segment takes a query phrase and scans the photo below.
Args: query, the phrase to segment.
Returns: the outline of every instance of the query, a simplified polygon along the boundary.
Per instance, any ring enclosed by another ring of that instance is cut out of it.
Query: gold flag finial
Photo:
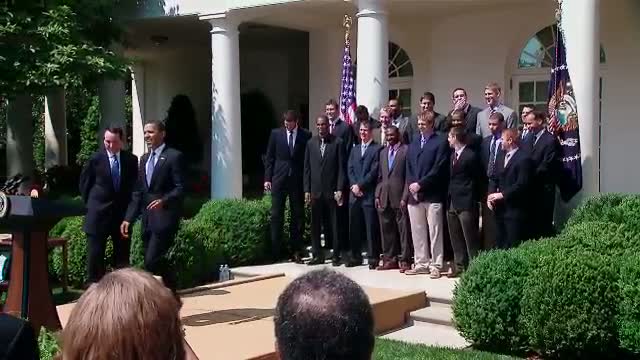
[[[350,41],[350,30],[352,26],[352,19],[349,15],[345,14],[344,16],[343,25],[345,29],[345,42],[347,45]]]

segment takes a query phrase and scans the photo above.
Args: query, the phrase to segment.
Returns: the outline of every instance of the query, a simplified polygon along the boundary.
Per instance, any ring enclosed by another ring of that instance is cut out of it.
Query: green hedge
[[[219,264],[228,264],[233,267],[260,263],[266,261],[270,253],[270,196],[259,200],[219,200],[209,201],[201,205],[195,200],[190,203],[200,208],[192,219],[182,220],[175,242],[168,255],[171,268],[175,269],[179,288],[189,287],[211,281],[217,278]],[[69,281],[72,286],[80,286],[86,282],[87,243],[85,234],[82,230],[82,217],[65,218],[53,227],[49,236],[64,237],[69,242]],[[132,228],[131,260],[132,266],[143,267],[144,257],[139,221]],[[62,262],[61,250],[57,249],[52,252],[49,266],[52,277],[60,278]],[[285,233],[287,232],[290,215],[287,207],[285,222]],[[304,238],[308,242],[310,227],[307,220]],[[107,259],[111,257],[112,249],[110,240],[107,246]]]
[[[603,195],[588,200],[576,210],[565,229],[557,237],[527,242],[516,248],[505,251],[495,250],[481,255],[472,261],[468,271],[462,276],[454,292],[454,321],[462,335],[477,346],[510,353],[515,352],[524,353],[532,351],[551,357],[559,356],[572,358],[597,354],[604,357],[621,354],[621,349],[633,352],[640,351],[640,312],[634,312],[640,301],[640,289],[637,285],[640,275],[640,263],[634,255],[640,251],[640,195]],[[626,264],[621,271],[616,268],[622,263]]]

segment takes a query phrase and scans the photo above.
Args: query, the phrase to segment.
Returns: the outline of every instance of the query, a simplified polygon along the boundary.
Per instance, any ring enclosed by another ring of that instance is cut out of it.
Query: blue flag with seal
[[[558,138],[561,146],[561,163],[557,180],[561,197],[566,203],[582,189],[582,169],[577,105],[566,61],[566,51],[562,31],[559,25],[555,27],[556,38],[555,54],[551,71],[551,77],[549,85],[549,100],[548,104],[549,120],[549,131]]]

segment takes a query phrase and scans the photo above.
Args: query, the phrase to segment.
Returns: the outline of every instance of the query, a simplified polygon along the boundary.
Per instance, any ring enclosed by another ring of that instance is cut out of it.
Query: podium
[[[3,311],[11,315],[27,319],[37,332],[43,326],[53,332],[62,328],[52,298],[48,270],[48,232],[59,220],[65,217],[82,215],[86,212],[83,206],[71,204],[65,202],[34,198],[26,196],[10,196],[0,193],[0,232],[12,233],[11,263],[9,284],[6,301]]]

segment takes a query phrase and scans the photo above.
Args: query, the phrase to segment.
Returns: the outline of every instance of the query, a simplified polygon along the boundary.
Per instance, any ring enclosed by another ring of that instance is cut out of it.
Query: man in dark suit
[[[360,144],[354,147],[351,152],[348,163],[348,176],[350,187],[350,240],[351,260],[345,265],[349,267],[362,265],[362,240],[366,235],[367,245],[367,253],[369,269],[376,269],[379,262],[380,249],[379,230],[375,206],[375,191],[378,172],[380,145],[375,142],[372,137],[371,122],[361,122],[359,126]]]
[[[534,226],[531,227],[529,236],[533,238],[546,237],[553,236],[555,232],[553,225],[553,218],[555,203],[555,192],[557,177],[558,176],[560,145],[557,139],[550,133],[546,130],[546,122],[547,118],[546,113],[539,111],[533,111],[525,116],[525,122],[528,126],[528,132],[523,142],[524,147],[528,150],[533,163],[532,184],[532,213],[535,217]]]
[[[467,267],[470,260],[475,257],[480,247],[479,240],[478,202],[480,201],[480,182],[482,168],[477,153],[467,145],[467,140],[470,135],[463,127],[452,127],[449,133],[448,142],[452,149],[450,175],[448,193],[447,219],[451,242],[454,253],[455,267],[448,277],[454,277]]]
[[[507,249],[517,245],[526,238],[527,232],[526,225],[531,199],[530,194],[531,186],[532,163],[527,151],[520,150],[519,143],[520,139],[516,129],[505,129],[502,134],[502,147],[505,153],[505,157],[498,160],[496,172],[489,182],[489,194],[487,198],[487,206],[495,211],[497,230],[496,240],[498,248]]]
[[[465,128],[468,133],[475,133],[477,125],[477,118],[478,114],[482,109],[475,107],[468,103],[467,94],[465,88],[457,88],[453,90],[452,94],[453,110],[448,114],[447,118],[451,118],[452,113],[456,110],[462,110],[465,114]]]
[[[378,212],[382,237],[383,263],[376,269],[383,270],[399,269],[403,273],[410,268],[413,245],[410,242],[405,193],[408,189],[406,183],[406,164],[407,146],[399,142],[400,133],[397,127],[391,125],[386,130],[387,146],[380,151],[380,156],[378,176],[378,182],[375,195],[375,204]]]
[[[434,279],[440,277],[443,264],[443,231],[444,204],[447,192],[448,173],[449,147],[446,139],[438,135],[434,131],[435,114],[429,111],[419,113],[417,124],[420,132],[415,137],[408,150],[406,166],[408,190],[407,200],[415,258],[415,269],[405,271],[406,275],[429,274]],[[430,251],[426,245],[430,243]]]
[[[489,179],[495,175],[498,159],[504,158],[505,153],[501,146],[502,140],[502,134],[505,125],[503,113],[496,112],[489,117],[488,126],[491,134],[483,139],[481,146],[480,156],[482,169],[481,189],[482,188],[481,196],[482,234],[482,248],[487,251],[496,247],[496,223],[494,211],[488,207],[487,202]]]
[[[481,145],[483,139],[473,131],[469,131],[467,121],[466,115],[463,110],[453,110],[448,118],[450,122],[449,128],[459,128],[463,129],[466,134],[465,139],[465,146],[467,146],[473,151],[477,153],[481,152],[480,151]]]
[[[350,124],[348,124],[340,118],[340,107],[334,99],[330,99],[325,105],[325,114],[329,121],[328,127],[329,133],[335,137],[340,138],[342,142],[344,156],[342,159],[343,172],[346,180],[347,160],[356,138],[353,128]],[[349,213],[348,196],[349,198],[348,181],[345,180],[343,184],[345,187],[341,190],[345,200],[337,207],[337,218],[338,236],[337,240],[345,247],[341,250],[347,250],[349,242],[349,222],[348,224]],[[331,242],[325,238],[325,247],[332,247]]]
[[[144,125],[144,137],[150,152],[143,155],[140,162],[137,186],[130,203],[124,220],[121,225],[122,236],[129,237],[131,224],[141,215],[144,256],[144,269],[156,275],[161,276],[166,286],[172,290],[176,290],[176,285],[173,269],[169,269],[166,257],[168,251],[174,242],[174,238],[178,230],[182,210],[184,193],[183,159],[180,151],[167,147],[164,142],[165,134],[164,122],[152,121]]]
[[[367,107],[363,105],[359,105],[355,111],[356,118],[356,122],[352,124],[352,130],[354,134],[359,134],[354,139],[352,146],[354,148],[361,144],[361,140],[359,132],[360,125],[365,122],[369,124],[371,138],[375,140],[379,143],[382,136],[381,131],[381,122],[371,117]]]
[[[289,230],[292,261],[302,264],[301,248],[305,222],[303,181],[304,157],[307,143],[311,135],[307,130],[301,129],[298,125],[299,118],[296,112],[289,110],[283,115],[284,127],[275,129],[271,132],[267,148],[265,163],[265,178],[264,189],[272,193],[271,216],[272,257],[274,261],[280,260],[282,229],[284,220],[285,202],[288,196],[291,212],[290,228]]]
[[[443,135],[446,144],[447,124],[447,119],[445,115],[439,113],[434,110],[435,104],[435,95],[430,92],[425,92],[420,99],[420,112],[430,111],[434,113],[434,131],[439,135]],[[411,119],[407,128],[408,136],[409,140],[412,141],[416,135],[420,133],[420,132],[417,126],[417,115]]]
[[[88,243],[87,269],[88,273],[88,283],[98,282],[105,273],[105,253],[107,237],[111,237],[113,244],[113,251],[112,268],[129,266],[130,243],[129,239],[121,237],[120,226],[125,216],[137,178],[138,166],[138,160],[136,156],[123,149],[123,129],[116,127],[110,127],[105,130],[103,140],[104,148],[92,155],[85,165],[81,173],[79,185],[81,195],[87,209],[83,229],[87,235]]]
[[[409,144],[411,140],[409,132],[407,130],[410,124],[410,119],[403,114],[403,106],[402,102],[400,98],[389,99],[388,107],[386,107],[390,120],[389,124],[397,127],[400,135],[399,140],[400,141],[405,144]]]
[[[336,266],[340,264],[340,257],[341,245],[337,227],[336,208],[344,202],[342,190],[345,186],[344,159],[344,147],[341,139],[336,137],[329,133],[329,120],[325,115],[321,115],[316,120],[318,135],[311,138],[307,144],[304,163],[304,182],[305,202],[311,205],[311,232],[313,257],[308,264],[315,265],[324,263],[324,254],[322,250],[320,237],[322,228],[324,228],[325,240],[333,244],[333,256],[332,263]]]

